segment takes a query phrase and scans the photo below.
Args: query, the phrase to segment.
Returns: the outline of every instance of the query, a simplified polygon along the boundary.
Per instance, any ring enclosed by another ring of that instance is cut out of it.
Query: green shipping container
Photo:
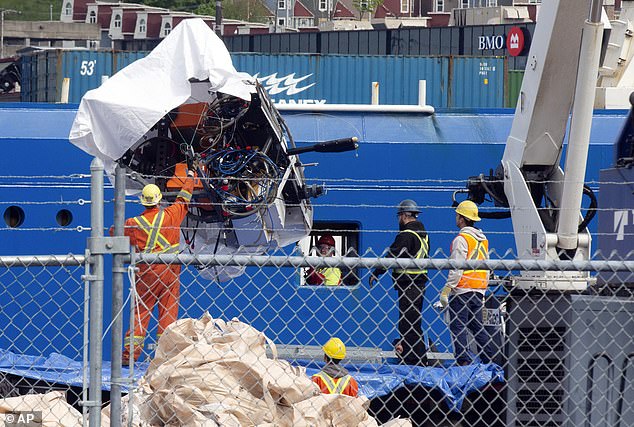
[[[504,106],[507,108],[515,108],[517,104],[518,97],[520,92],[523,78],[524,74],[524,70],[509,70],[507,76],[506,88],[505,93],[505,101]]]

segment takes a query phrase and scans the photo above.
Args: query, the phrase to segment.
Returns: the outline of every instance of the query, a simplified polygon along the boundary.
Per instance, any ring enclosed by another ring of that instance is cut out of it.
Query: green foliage
[[[12,9],[20,12],[20,14],[10,13],[5,13],[5,20],[39,21],[48,21],[50,18],[50,7],[52,4],[52,19],[59,22],[62,4],[62,1],[58,0],[0,0],[0,9]]]
[[[266,23],[270,12],[259,0],[224,0],[222,3],[222,10],[223,18],[241,20],[252,22],[257,22]],[[202,5],[196,10],[196,13],[203,15],[215,16],[215,1],[214,0]]]
[[[364,19],[363,18],[366,12],[370,14],[376,11],[377,8],[383,4],[384,0],[353,0],[353,5],[360,13],[360,19]]]
[[[200,6],[205,4],[207,2],[204,0],[141,0],[136,3],[144,4],[150,6],[159,7],[174,10],[193,12]]]

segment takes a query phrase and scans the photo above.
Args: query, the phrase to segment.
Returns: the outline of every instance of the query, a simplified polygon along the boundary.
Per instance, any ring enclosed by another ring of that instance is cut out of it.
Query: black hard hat
[[[409,199],[405,199],[407,200],[404,200],[399,203],[397,212],[398,214],[407,212],[410,213],[419,214],[417,213],[423,212],[422,211],[413,200]]]

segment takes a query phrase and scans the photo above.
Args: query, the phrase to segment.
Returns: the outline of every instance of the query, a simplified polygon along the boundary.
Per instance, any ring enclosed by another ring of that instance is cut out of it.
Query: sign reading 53
[[[96,66],[96,60],[85,60],[81,62],[80,71],[80,75],[85,76],[90,76],[94,74],[95,64]]]

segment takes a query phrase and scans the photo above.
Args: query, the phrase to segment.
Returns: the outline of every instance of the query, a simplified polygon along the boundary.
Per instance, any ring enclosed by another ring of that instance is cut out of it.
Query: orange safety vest
[[[164,209],[156,207],[147,209],[140,215],[126,220],[124,234],[130,237],[130,244],[136,247],[138,251],[146,253],[179,253],[180,231],[180,226],[188,211],[188,206],[192,196],[193,179],[188,179],[179,193],[175,202],[170,206]]]
[[[358,393],[358,385],[355,387],[351,387],[347,390],[348,386],[351,386],[356,383],[349,374],[339,378],[333,378],[323,372],[320,372],[312,376],[312,380],[320,386],[322,393],[327,394],[344,394],[356,397]],[[318,377],[321,381],[315,381]],[[323,389],[322,384],[325,386],[326,390]]]
[[[457,285],[458,288],[469,289],[486,289],[488,285],[489,274],[489,270],[464,270],[461,278]],[[488,240],[479,241],[471,235],[466,233],[459,233],[466,241],[468,245],[467,260],[485,260],[489,259],[488,244]]]

